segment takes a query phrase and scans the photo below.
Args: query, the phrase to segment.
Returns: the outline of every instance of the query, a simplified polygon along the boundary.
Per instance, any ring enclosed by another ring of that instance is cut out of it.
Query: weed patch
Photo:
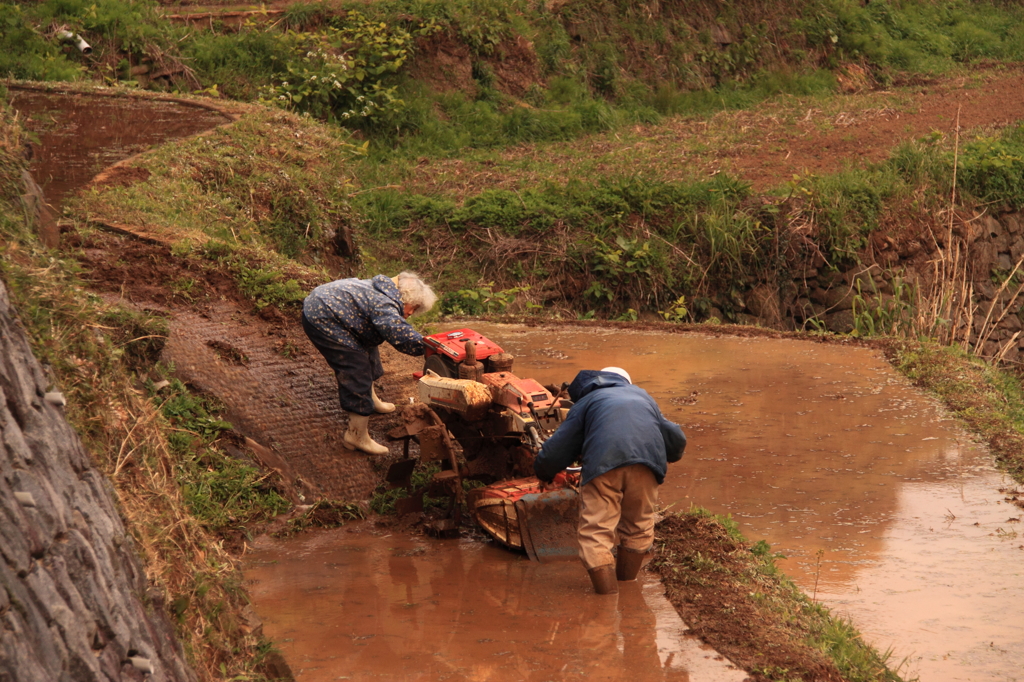
[[[291,505],[274,488],[269,480],[270,476],[253,464],[235,459],[224,452],[219,443],[225,431],[233,427],[216,415],[224,408],[210,397],[195,394],[178,380],[173,380],[169,386],[158,394],[154,392],[152,398],[172,428],[167,442],[177,461],[176,476],[186,504],[193,515],[211,532],[220,533],[252,523],[264,521],[285,511]]]

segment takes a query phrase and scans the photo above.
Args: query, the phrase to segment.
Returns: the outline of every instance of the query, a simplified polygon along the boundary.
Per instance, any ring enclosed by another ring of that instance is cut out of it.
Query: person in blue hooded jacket
[[[374,441],[368,431],[369,415],[394,411],[395,405],[378,399],[372,384],[384,374],[378,346],[386,341],[402,353],[419,357],[424,354],[423,337],[406,321],[408,317],[426,312],[435,304],[436,294],[415,273],[403,272],[393,278],[379,274],[368,281],[353,278],[334,281],[315,288],[304,300],[301,320],[305,333],[335,373],[341,408],[348,413],[348,428],[342,441],[347,448],[377,455],[388,453],[388,448]]]
[[[686,445],[686,436],[678,425],[665,419],[653,398],[644,389],[632,385],[630,375],[622,368],[608,367],[601,370],[581,370],[567,389],[574,403],[565,420],[544,444],[535,461],[535,474],[545,483],[574,462],[581,462],[581,505],[578,534],[580,557],[598,594],[617,593],[617,581],[634,580],[653,545],[655,514],[659,485],[664,481],[668,463],[680,460]],[[612,554],[617,544],[617,556]]]

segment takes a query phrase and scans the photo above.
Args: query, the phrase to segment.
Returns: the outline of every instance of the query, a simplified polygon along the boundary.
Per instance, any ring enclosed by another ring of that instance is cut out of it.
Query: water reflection
[[[585,572],[575,563],[536,565],[513,553],[473,540],[438,542],[382,533],[365,524],[285,542],[262,539],[245,572],[268,634],[283,648],[300,682],[346,679],[461,680],[546,680],[550,679],[724,681],[745,679],[745,675],[685,634],[685,626],[664,598],[657,580],[628,584],[617,597],[593,598]]]

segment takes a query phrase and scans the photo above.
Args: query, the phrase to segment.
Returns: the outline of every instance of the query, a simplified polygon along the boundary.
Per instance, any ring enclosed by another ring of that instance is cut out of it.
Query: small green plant
[[[278,38],[294,56],[285,65],[285,72],[261,92],[261,100],[325,119],[350,125],[364,123],[382,115],[390,115],[401,110],[405,103],[396,96],[397,85],[386,85],[387,77],[398,72],[410,56],[414,40],[418,36],[427,36],[440,30],[435,21],[419,26],[410,32],[398,25],[369,20],[357,10],[350,10],[342,27],[329,26],[315,33],[289,31]]]
[[[686,306],[686,299],[685,295],[681,295],[667,309],[658,313],[667,321],[675,323],[679,323],[683,322],[687,319],[689,312]]]
[[[195,301],[194,296],[198,289],[200,283],[195,278],[183,276],[171,282],[170,288],[175,295],[190,303]]]
[[[370,501],[370,509],[374,512],[381,515],[391,515],[395,513],[395,504],[398,500],[408,497],[409,491],[403,487],[389,489],[382,483],[374,492]],[[411,490],[416,491],[424,489],[429,485],[434,475],[440,471],[440,466],[436,463],[417,464],[411,479]],[[448,498],[435,498],[423,495],[423,509],[436,508],[446,508],[449,502]]]
[[[632,308],[628,308],[626,311],[619,315],[616,319],[618,321],[628,321],[633,322],[637,321],[639,316],[638,311]]]
[[[163,415],[176,429],[170,433],[168,442],[176,458],[175,473],[189,509],[209,529],[219,531],[249,522],[265,520],[288,509],[291,504],[278,493],[268,481],[269,476],[250,464],[230,457],[218,446],[218,439],[233,426],[219,417],[222,406],[210,397],[193,393],[180,380],[174,379],[169,387],[153,397]]]
[[[281,272],[274,270],[265,270],[258,267],[254,268],[244,263],[236,262],[233,268],[240,291],[252,301],[258,311],[272,304],[282,308],[299,304],[305,299],[306,293],[296,279],[287,277]]]
[[[631,302],[646,302],[648,294],[657,278],[655,270],[655,256],[649,240],[632,239],[619,235],[612,245],[598,237],[594,237],[594,248],[592,253],[590,270],[593,278],[584,294],[593,300],[610,304],[616,301]],[[637,313],[634,309],[628,308],[623,314],[628,319],[636,319]]]
[[[857,292],[854,296],[853,303],[854,328],[852,335],[862,337],[905,334],[912,333],[915,311],[913,289],[897,277],[894,281],[894,294],[889,297],[882,296],[876,291],[872,291],[870,295],[863,294],[859,279],[856,285]]]
[[[514,287],[502,290],[495,290],[493,281],[484,285],[473,288],[462,289],[444,296],[441,301],[441,312],[446,315],[464,315],[501,314],[507,312],[509,308],[516,300],[519,294],[529,291],[529,287]]]
[[[289,520],[285,529],[274,533],[274,537],[290,537],[311,528],[332,528],[341,526],[348,522],[365,518],[363,511],[358,505],[339,501],[327,500],[319,500],[299,516]]]

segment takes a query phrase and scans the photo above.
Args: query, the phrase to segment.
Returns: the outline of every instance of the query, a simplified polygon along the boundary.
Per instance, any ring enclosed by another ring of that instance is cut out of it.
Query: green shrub
[[[0,76],[9,78],[35,80],[76,80],[83,74],[84,68],[64,55],[55,40],[45,38],[33,28],[21,4],[7,3],[0,3]]]
[[[988,204],[993,204],[1008,210],[1017,210],[1024,206],[1024,143],[1020,141],[1022,128],[998,138],[983,138],[965,145],[959,160],[958,183],[961,190]]]

